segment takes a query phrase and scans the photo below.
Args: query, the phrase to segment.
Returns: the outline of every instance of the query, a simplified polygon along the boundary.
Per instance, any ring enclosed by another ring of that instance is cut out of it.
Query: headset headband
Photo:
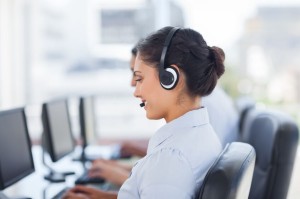
[[[170,45],[172,39],[174,35],[180,28],[179,27],[175,27],[173,28],[172,28],[170,32],[168,34],[163,46],[163,48],[160,61],[160,70],[164,70],[165,68],[165,59],[168,48]]]

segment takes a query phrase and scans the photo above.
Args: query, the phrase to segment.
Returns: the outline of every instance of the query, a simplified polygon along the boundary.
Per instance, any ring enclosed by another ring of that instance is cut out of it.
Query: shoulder
[[[179,149],[167,148],[162,148],[149,155],[146,156],[140,168],[139,175],[139,182],[140,190],[147,190],[154,187],[157,190],[161,188],[168,190],[169,189],[177,189],[186,192],[192,193],[194,188],[196,184],[196,179],[192,168],[187,158]]]
[[[168,146],[161,148],[153,153],[148,155],[146,163],[149,164],[151,164],[152,167],[160,166],[160,168],[166,166],[166,167],[173,163],[177,163],[177,164],[173,166],[181,166],[190,167],[190,165],[188,159],[180,149],[169,146]]]
[[[168,179],[167,178],[175,175],[179,178],[183,177],[184,178],[188,178],[193,179],[193,176],[192,167],[187,157],[178,149],[170,147],[166,147],[158,150],[151,154],[147,155],[144,161],[144,166],[143,166],[147,171],[148,172],[144,172],[144,177],[150,178],[152,180],[156,180],[162,181],[162,176],[166,177],[165,180],[168,181]]]

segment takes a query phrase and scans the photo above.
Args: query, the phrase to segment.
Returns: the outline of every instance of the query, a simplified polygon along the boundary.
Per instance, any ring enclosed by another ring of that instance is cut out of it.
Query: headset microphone
[[[145,105],[144,101],[143,103],[140,103],[140,107],[144,107]]]

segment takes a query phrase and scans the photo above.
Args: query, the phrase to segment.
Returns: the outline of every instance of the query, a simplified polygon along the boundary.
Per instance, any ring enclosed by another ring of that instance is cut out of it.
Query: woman
[[[72,189],[66,194],[65,198],[134,198],[163,198],[181,199],[186,198],[195,198],[202,183],[204,177],[209,168],[221,151],[221,144],[210,124],[206,108],[201,106],[201,98],[210,94],[216,85],[218,79],[224,72],[224,53],[220,48],[208,46],[201,35],[192,29],[182,29],[171,27],[165,27],[155,32],[140,42],[137,47],[138,52],[134,68],[134,77],[136,84],[134,96],[140,98],[148,119],[164,119],[167,123],[158,130],[150,140],[146,156],[139,161],[133,168],[130,176],[125,182],[118,193],[105,192],[86,187],[78,186]]]

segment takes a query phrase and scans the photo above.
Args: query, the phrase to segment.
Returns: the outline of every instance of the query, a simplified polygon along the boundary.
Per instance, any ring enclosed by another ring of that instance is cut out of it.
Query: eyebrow
[[[136,73],[142,73],[139,71],[134,71],[133,74],[134,76],[139,75]]]

